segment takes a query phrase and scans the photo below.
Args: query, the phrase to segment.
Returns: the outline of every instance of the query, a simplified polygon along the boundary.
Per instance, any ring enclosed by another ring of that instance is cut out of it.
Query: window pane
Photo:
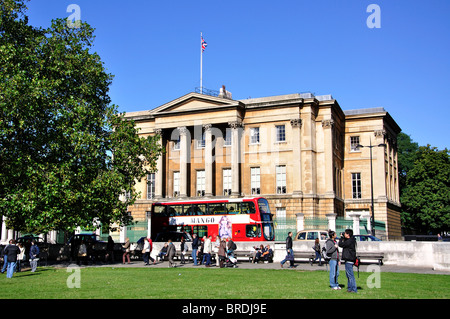
[[[278,125],[280,126],[276,126],[276,141],[279,142],[284,142],[285,140],[285,125]]]

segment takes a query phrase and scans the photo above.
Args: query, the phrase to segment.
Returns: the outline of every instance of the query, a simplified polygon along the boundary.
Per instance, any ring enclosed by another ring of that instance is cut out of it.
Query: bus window
[[[242,214],[252,214],[256,212],[254,203],[252,202],[242,202]]]
[[[157,214],[159,215],[157,216],[166,216],[166,206],[164,205],[154,205],[154,213]]]
[[[227,203],[226,205],[226,209],[227,209],[229,214],[240,214],[240,207],[239,203]]]
[[[208,204],[208,214],[213,215],[223,214],[227,214],[228,213],[226,209],[225,204],[221,203],[210,203],[212,204]]]
[[[198,234],[196,235],[200,238],[199,239],[203,238],[203,237],[208,235],[208,230],[207,232],[208,227],[206,226],[193,226],[193,234]]]
[[[183,215],[183,205],[172,205],[168,206],[168,216],[179,216]]]
[[[261,214],[266,213],[266,214],[270,214],[270,210],[268,202],[266,199],[260,198],[258,201],[259,210]]]
[[[261,226],[259,225],[255,225],[255,224],[253,225],[246,225],[246,236],[249,237],[260,237],[261,235]]]

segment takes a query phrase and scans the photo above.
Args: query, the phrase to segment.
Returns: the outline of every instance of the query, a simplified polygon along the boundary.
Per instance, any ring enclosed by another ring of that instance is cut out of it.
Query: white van
[[[294,241],[313,241],[317,238],[322,241],[328,239],[328,231],[326,230],[302,230],[297,233],[294,239]]]

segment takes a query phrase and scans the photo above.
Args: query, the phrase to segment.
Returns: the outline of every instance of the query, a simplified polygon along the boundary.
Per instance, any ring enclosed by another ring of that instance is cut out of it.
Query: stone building
[[[141,192],[141,198],[129,210],[136,220],[145,220],[153,201],[226,197],[239,197],[262,196],[268,199],[273,214],[277,216],[294,216],[301,212],[306,217],[324,217],[330,214],[345,217],[355,214],[364,219],[370,217],[371,189],[370,151],[372,151],[373,177],[373,192],[375,220],[385,222],[387,235],[392,238],[401,236],[396,139],[401,130],[392,117],[382,108],[343,111],[338,103],[331,95],[315,96],[311,93],[274,96],[241,100],[233,100],[228,92],[223,91],[218,96],[190,93],[151,110],[126,113],[126,119],[134,120],[142,136],[158,134],[165,151],[157,163],[158,170],[137,185],[137,190]]]

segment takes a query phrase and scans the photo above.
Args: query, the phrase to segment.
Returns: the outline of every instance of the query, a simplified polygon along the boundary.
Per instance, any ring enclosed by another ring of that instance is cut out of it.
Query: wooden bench
[[[362,262],[367,262],[364,260],[377,260],[378,265],[383,265],[384,253],[382,252],[357,252],[357,256],[361,261]]]
[[[308,259],[308,260],[311,264],[312,262],[315,258],[315,252],[313,251],[294,251],[294,260],[299,259]],[[323,258],[322,257],[322,262],[324,262]]]
[[[249,262],[251,262],[253,257],[251,252],[247,250],[235,250],[233,253],[235,257],[235,258],[239,258],[239,257],[248,259]]]

